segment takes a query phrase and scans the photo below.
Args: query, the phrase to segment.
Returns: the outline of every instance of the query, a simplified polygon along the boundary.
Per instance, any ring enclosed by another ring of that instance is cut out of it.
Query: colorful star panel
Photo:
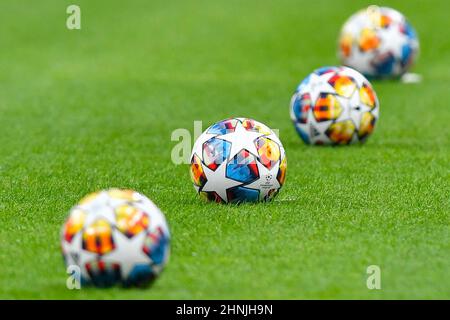
[[[260,158],[260,162],[265,166],[270,169],[279,161],[280,157],[280,149],[278,144],[274,141],[268,138],[260,137],[256,142],[258,153]]]
[[[192,180],[196,186],[201,187],[206,183],[206,178],[200,158],[195,154],[194,154],[191,161],[190,170],[190,175]]]
[[[226,177],[238,181],[245,183],[249,183],[255,180],[259,177],[258,169],[255,156],[251,154],[246,150],[242,150],[227,164],[226,173]]]
[[[213,134],[219,134],[221,135],[229,133],[234,132],[238,120],[234,119],[226,119],[211,126],[207,131],[208,133]]]
[[[223,162],[227,159],[231,148],[231,144],[227,141],[220,139],[216,138],[212,138],[203,144],[203,161],[207,167],[214,171]]]
[[[326,133],[333,142],[337,144],[347,144],[351,142],[355,130],[355,126],[351,120],[345,120],[347,121],[338,122],[331,124]]]
[[[125,204],[116,208],[115,212],[116,214],[116,224],[118,229],[125,235],[130,238],[136,235],[149,227],[149,218],[147,214],[135,207]]]
[[[326,93],[321,93],[318,98],[313,108],[313,112],[314,116],[318,122],[333,120],[338,118],[342,111],[342,109],[338,101],[334,95]]]
[[[112,235],[112,230],[111,226],[107,220],[99,219],[86,228],[83,233],[83,249],[95,253],[102,255],[108,253],[114,249],[114,243]]]

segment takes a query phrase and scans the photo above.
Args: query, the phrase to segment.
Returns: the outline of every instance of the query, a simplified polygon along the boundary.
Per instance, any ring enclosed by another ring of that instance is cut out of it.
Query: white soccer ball
[[[252,119],[244,118],[230,118],[214,124],[207,129],[197,140],[194,145],[191,156],[190,174],[196,191],[204,198],[212,201],[228,203],[253,202],[270,200],[277,194],[284,183],[286,174],[287,162],[284,147],[275,133],[265,125]]]
[[[164,215],[148,198],[132,190],[111,189],[94,193],[87,196],[71,209],[69,216],[62,229],[61,240],[62,250],[66,266],[72,270],[77,270],[82,284],[91,284],[102,287],[120,284],[127,286],[144,286],[148,284],[160,274],[168,259],[170,234]]]
[[[314,71],[301,82],[291,99],[290,110],[291,118],[299,135],[306,144],[321,145],[339,145],[365,141],[372,133],[379,116],[379,104],[376,94],[368,80],[358,72],[348,67],[324,67]]]
[[[419,50],[419,42],[415,31],[402,14],[396,10],[385,7],[371,6],[366,9],[360,11],[350,17],[342,28],[339,41],[339,54],[342,64],[354,68],[366,76],[373,77],[398,77],[405,73],[411,66],[415,60]]]

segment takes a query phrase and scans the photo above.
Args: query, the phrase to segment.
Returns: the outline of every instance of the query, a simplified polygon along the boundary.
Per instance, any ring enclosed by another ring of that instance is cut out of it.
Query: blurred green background
[[[113,1],[1,0],[0,9],[0,298],[125,299],[221,299],[261,299],[450,298],[449,178],[450,148],[450,41],[448,35],[449,1],[380,1],[376,4],[392,6],[405,14],[416,29],[421,43],[421,54],[413,71],[423,75],[423,83],[406,85],[395,81],[372,82],[381,103],[380,122],[366,145],[337,148],[305,147],[295,132],[289,118],[288,105],[295,86],[315,68],[339,63],[336,56],[337,35],[342,24],[352,13],[374,2],[360,1],[236,1],[171,1],[147,0]],[[147,195],[166,213],[173,236],[171,262],[151,289],[66,289],[66,275],[59,244],[59,232],[69,209],[87,192],[113,187],[133,188]],[[171,132],[178,127],[193,130],[193,120],[202,120],[205,128],[216,121],[232,116],[252,117],[279,131],[288,157],[287,181],[276,201],[268,204],[233,206],[202,203],[194,194],[186,165],[176,166],[170,162]],[[66,6],[75,3],[82,8],[82,30],[66,29]],[[366,289],[366,267],[373,264],[381,266],[382,290]]]

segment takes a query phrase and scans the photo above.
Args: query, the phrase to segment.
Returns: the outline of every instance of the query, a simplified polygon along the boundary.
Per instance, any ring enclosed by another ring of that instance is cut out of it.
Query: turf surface
[[[82,8],[82,31],[67,31],[65,8],[74,1],[38,1],[0,1],[1,40],[0,69],[0,298],[136,298],[141,299],[184,298],[450,298],[449,174],[450,152],[449,122],[450,48],[447,13],[450,9],[449,1],[391,1],[387,4],[405,13],[420,35],[422,52],[414,71],[423,75],[423,83],[406,85],[394,81],[373,83],[381,103],[381,117],[374,134],[366,145],[337,148],[303,146],[289,119],[288,105],[292,92],[301,79],[316,67],[338,63],[335,52],[338,29],[350,14],[368,4],[364,1],[180,1],[76,1]],[[76,292],[65,289],[66,275],[59,248],[59,232],[69,208],[88,192],[111,186],[133,188],[149,196],[166,213],[173,236],[171,261],[160,279],[149,289],[84,289]],[[170,161],[172,131],[177,128],[193,129],[193,120],[202,120],[205,126],[229,116],[249,116],[278,129],[288,156],[287,182],[275,202],[267,204],[232,206],[202,203],[194,194],[186,165],[176,166]],[[366,267],[373,264],[381,266],[382,290],[367,290]]]

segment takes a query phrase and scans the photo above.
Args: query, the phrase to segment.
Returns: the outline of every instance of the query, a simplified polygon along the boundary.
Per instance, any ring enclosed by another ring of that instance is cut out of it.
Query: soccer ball
[[[417,55],[419,48],[419,44],[416,33],[412,27],[401,13],[391,8],[374,6],[371,6],[366,9],[358,12],[349,18],[342,28],[339,41],[339,54],[342,64],[353,68],[367,76],[372,77],[398,77],[405,73],[413,63]]]
[[[379,112],[379,104],[375,92],[367,79],[358,72],[348,67],[325,67],[316,70],[303,80],[293,95],[290,105],[290,112],[291,118],[299,135],[306,144],[321,145],[325,144],[338,145],[354,143],[358,141],[364,142],[373,131]]]
[[[92,284],[96,286],[103,287],[119,284],[126,286],[146,286],[159,275],[166,263],[169,255],[169,231],[164,215],[148,198],[132,190],[111,189],[91,194],[82,199],[78,204],[71,209],[69,216],[62,229],[61,240],[63,256],[67,267],[77,267],[81,284]]]
[[[279,191],[285,180],[287,164],[284,147],[275,133],[265,125],[252,119],[244,118],[231,118],[216,123],[209,127],[197,140],[194,145],[191,156],[190,174],[194,187],[200,196],[208,200],[225,203],[232,203],[266,201],[272,199]]]

